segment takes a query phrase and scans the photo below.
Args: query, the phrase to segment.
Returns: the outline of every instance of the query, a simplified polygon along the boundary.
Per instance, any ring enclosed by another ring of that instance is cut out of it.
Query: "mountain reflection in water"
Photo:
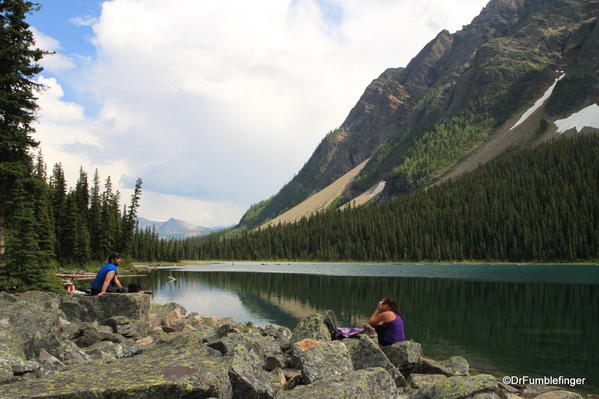
[[[587,377],[587,383],[582,390],[599,391],[599,324],[598,285],[588,284],[525,283],[470,281],[451,279],[314,275],[298,274],[232,272],[189,272],[180,270],[156,270],[146,277],[134,279],[154,291],[154,300],[160,303],[172,301],[180,303],[190,312],[197,312],[203,316],[232,317],[239,321],[250,321],[262,325],[270,322],[292,327],[305,315],[330,309],[335,311],[340,326],[360,326],[366,323],[377,302],[384,296],[394,297],[398,302],[405,324],[407,337],[422,343],[425,356],[441,359],[457,354],[466,357],[474,370],[500,375]],[[177,281],[167,281],[171,274]]]

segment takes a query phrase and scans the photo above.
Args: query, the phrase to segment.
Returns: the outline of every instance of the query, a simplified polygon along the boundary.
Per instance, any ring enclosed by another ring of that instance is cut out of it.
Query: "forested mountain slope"
[[[442,30],[405,68],[390,68],[372,82],[339,128],[327,135],[298,174],[273,197],[250,208],[240,222],[240,226],[253,228],[279,215],[321,190],[365,160],[370,158],[365,167],[335,204],[341,205],[383,181],[387,183],[381,197],[388,198],[431,185],[454,167],[464,157],[476,150],[485,151],[483,146],[498,132],[503,132],[507,139],[500,151],[486,152],[482,158],[485,162],[513,144],[531,147],[555,132],[553,122],[599,101],[599,0],[492,0],[472,22],[454,34]],[[533,119],[506,134],[509,122],[517,120],[561,76],[551,96]]]
[[[291,224],[280,225],[230,238],[212,236],[199,240],[190,239],[183,243],[184,256],[195,259],[296,260],[416,261],[423,260],[558,261],[599,260],[599,185],[599,134],[563,136],[532,149],[510,150],[472,172],[438,186],[392,199],[380,205],[340,211],[330,210]]]

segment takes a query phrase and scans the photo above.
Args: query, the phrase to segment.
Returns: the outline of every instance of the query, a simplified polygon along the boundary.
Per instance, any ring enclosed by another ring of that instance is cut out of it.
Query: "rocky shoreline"
[[[437,361],[424,357],[420,343],[408,341],[382,348],[369,336],[332,342],[322,316],[315,314],[301,320],[293,330],[273,324],[261,327],[227,318],[219,320],[188,312],[176,303],[161,305],[152,302],[147,294],[108,294],[102,297],[64,296],[42,292],[27,292],[17,296],[0,291],[0,398],[229,398],[252,399],[354,398],[369,399],[569,399],[598,398],[594,395],[583,396],[560,387],[540,385],[508,386],[489,374],[471,375],[466,358],[454,356],[444,361]]]

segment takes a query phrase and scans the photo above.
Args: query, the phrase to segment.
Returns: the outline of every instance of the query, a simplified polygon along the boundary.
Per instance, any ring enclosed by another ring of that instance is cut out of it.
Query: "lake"
[[[576,389],[599,393],[599,266],[549,265],[488,265],[293,263],[234,262],[158,269],[146,277],[122,278],[124,283],[133,282],[142,283],[153,292],[153,300],[159,303],[174,301],[203,316],[230,317],[260,325],[275,323],[292,328],[301,318],[312,313],[331,309],[335,312],[339,326],[364,326],[381,297],[388,296],[396,298],[403,317],[408,338],[422,343],[425,356],[441,360],[453,355],[465,356],[474,370],[497,375],[586,377],[587,384]],[[168,276],[174,277],[176,281],[169,281]]]

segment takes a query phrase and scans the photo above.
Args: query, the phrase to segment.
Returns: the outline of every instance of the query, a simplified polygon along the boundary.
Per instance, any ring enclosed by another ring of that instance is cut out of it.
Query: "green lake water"
[[[123,278],[123,283],[134,282],[142,283],[153,292],[153,300],[159,303],[174,301],[203,316],[232,317],[239,321],[250,321],[259,325],[274,323],[292,327],[305,315],[330,309],[335,312],[339,326],[360,326],[366,323],[376,304],[384,296],[394,297],[398,302],[404,321],[407,337],[422,343],[425,356],[440,360],[453,355],[465,356],[474,370],[496,375],[585,377],[586,384],[575,389],[587,392],[599,392],[599,266],[546,265],[418,265],[306,263],[296,264],[243,262],[180,267],[154,270],[148,277]],[[176,281],[169,281],[168,276],[174,277]]]

